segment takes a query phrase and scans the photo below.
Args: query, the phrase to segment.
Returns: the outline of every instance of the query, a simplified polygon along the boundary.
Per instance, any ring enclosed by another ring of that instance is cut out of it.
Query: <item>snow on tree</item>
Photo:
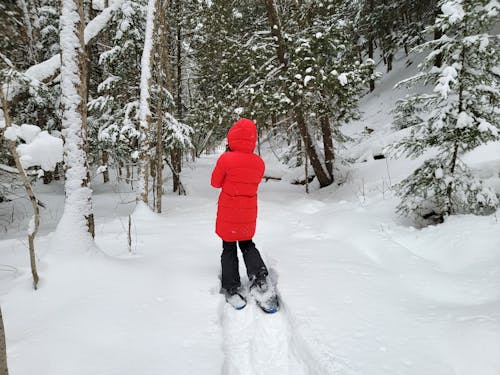
[[[149,152],[150,146],[149,141],[149,137],[151,118],[151,114],[149,106],[150,94],[151,66],[151,59],[153,44],[153,35],[155,11],[155,0],[149,0],[148,4],[146,22],[146,27],[144,45],[141,61],[140,91],[139,108],[139,145],[138,149],[139,153],[138,168],[138,182],[137,201],[141,200],[145,203],[148,204],[149,156]]]
[[[402,199],[397,211],[402,214],[418,218],[434,215],[439,218],[450,214],[463,213],[488,214],[494,211],[499,203],[494,191],[473,175],[461,158],[463,154],[481,145],[498,139],[499,98],[500,59],[498,35],[489,34],[499,19],[500,4],[495,0],[447,0],[441,2],[442,14],[437,17],[435,26],[443,32],[441,38],[424,43],[415,50],[429,53],[420,67],[421,72],[415,76],[399,83],[399,85],[412,86],[420,84],[433,86],[433,92],[408,96],[397,104],[398,127],[408,117],[410,134],[395,147],[410,157],[416,157],[431,149],[436,153],[398,186],[398,193]],[[441,55],[443,61],[439,67],[434,65],[436,55]]]
[[[30,259],[30,263],[33,279],[34,288],[37,289],[38,282],[39,278],[37,270],[35,252],[35,240],[39,227],[40,219],[39,206],[41,205],[36,196],[32,186],[31,182],[25,169],[34,166],[40,166],[44,169],[39,171],[43,175],[43,170],[48,171],[56,168],[57,163],[62,161],[62,140],[49,134],[47,131],[43,131],[37,126],[26,124],[19,126],[13,124],[10,118],[8,101],[6,99],[8,92],[6,94],[1,88],[0,97],[2,108],[0,111],[0,139],[5,138],[10,156],[14,161],[18,175],[23,185],[32,205],[33,211],[33,216],[29,224],[28,231],[28,239]],[[5,83],[5,87],[9,89],[10,77],[19,76],[12,68],[9,72],[1,71],[0,76]],[[21,140],[25,142],[17,145]]]
[[[92,245],[92,238],[94,234],[94,224],[91,200],[92,193],[89,184],[89,177],[87,159],[87,141],[86,116],[87,112],[86,99],[86,62],[84,36],[83,0],[63,0],[60,20],[61,30],[60,34],[61,54],[61,88],[62,96],[61,101],[63,109],[62,122],[62,132],[64,139],[64,159],[66,170],[65,192],[66,196],[64,212],[57,229],[58,234],[64,238],[71,235],[71,243],[75,246],[81,246],[88,247]]]
[[[123,1],[122,5],[116,10],[103,33],[104,40],[102,44],[108,46],[100,52],[98,62],[101,72],[100,76],[96,80],[96,91],[89,100],[89,123],[90,147],[94,160],[99,159],[98,154],[109,154],[111,161],[120,165],[127,164],[127,171],[131,172],[128,165],[133,161],[130,156],[136,154],[138,138],[140,134],[138,130],[138,114],[140,91],[139,85],[135,84],[140,67],[141,53],[144,46],[144,40],[146,17],[146,2],[142,1]]]

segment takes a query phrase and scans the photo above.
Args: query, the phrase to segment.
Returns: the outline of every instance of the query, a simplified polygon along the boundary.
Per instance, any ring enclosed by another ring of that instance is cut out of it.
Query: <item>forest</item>
[[[500,229],[497,220],[500,192],[500,2],[489,0],[0,0],[0,374],[31,374],[38,368],[41,374],[154,374],[165,373],[245,375],[270,374],[460,374],[496,375],[500,370],[500,296],[495,288],[500,280]],[[228,131],[238,119],[251,119],[257,126],[256,152],[267,164],[260,186],[256,239],[283,307],[271,321],[251,306],[242,312],[230,310],[219,293],[219,240],[214,233],[218,191],[210,187],[210,173],[226,146]],[[74,354],[68,346],[67,332],[76,343]],[[129,350],[121,341],[136,340]]]

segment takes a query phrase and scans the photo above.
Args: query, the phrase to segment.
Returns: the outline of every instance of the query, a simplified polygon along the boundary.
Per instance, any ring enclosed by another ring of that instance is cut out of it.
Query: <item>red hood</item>
[[[256,144],[257,137],[257,133],[256,126],[254,122],[246,118],[242,118],[235,123],[230,129],[227,134],[227,138],[229,146],[232,151],[236,151],[250,153],[254,151]]]

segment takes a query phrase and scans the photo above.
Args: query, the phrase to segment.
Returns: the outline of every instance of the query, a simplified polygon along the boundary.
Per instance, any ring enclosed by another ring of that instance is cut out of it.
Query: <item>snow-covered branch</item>
[[[110,6],[102,11],[101,13],[89,22],[85,28],[84,35],[85,45],[89,43],[104,29],[114,13],[122,4],[124,0],[114,0]],[[46,81],[55,75],[61,67],[61,57],[59,53],[46,60],[27,69],[24,73],[25,76],[34,81]],[[14,88],[9,94],[8,100],[11,100],[18,94],[19,90]]]

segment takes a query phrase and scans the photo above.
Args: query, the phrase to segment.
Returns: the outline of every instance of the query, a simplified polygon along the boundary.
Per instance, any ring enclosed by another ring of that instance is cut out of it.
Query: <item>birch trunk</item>
[[[138,190],[137,201],[141,201],[148,205],[149,173],[148,175],[149,165],[149,141],[148,137],[150,132],[151,114],[149,106],[150,96],[151,64],[151,53],[153,45],[153,37],[155,10],[155,0],[149,0],[148,3],[145,38],[144,47],[141,59],[140,97],[139,116],[139,133],[140,131],[139,148],[138,175]]]
[[[66,171],[66,177],[65,188],[66,196],[64,212],[58,227],[59,233],[65,235],[72,233],[76,230],[83,234],[86,230],[93,238],[95,233],[94,221],[91,198],[92,192],[89,186],[89,175],[87,155],[88,148],[87,137],[87,119],[86,84],[87,64],[85,51],[84,34],[83,0],[62,0],[62,5],[60,21],[61,29],[60,35],[61,51],[61,102],[63,110],[62,123],[64,141],[64,159]]]

